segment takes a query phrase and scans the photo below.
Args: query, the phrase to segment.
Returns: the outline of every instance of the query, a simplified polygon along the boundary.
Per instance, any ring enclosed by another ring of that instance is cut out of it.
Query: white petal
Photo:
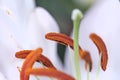
[[[0,59],[0,70],[3,75],[8,80],[19,80],[19,72],[17,68],[17,66],[20,66],[21,65],[21,61],[17,61],[15,57],[15,52],[19,50],[20,50],[20,46],[19,46],[18,42],[15,37],[14,32],[13,33],[11,29],[8,28],[11,28],[15,26],[16,26],[11,20],[9,17],[9,15],[7,15],[4,11],[0,9],[0,26],[1,24],[0,29],[1,27],[0,32],[0,56],[1,54]]]
[[[13,16],[11,17],[15,19],[13,20],[17,20],[15,21],[19,22],[20,27],[26,27],[26,23],[29,15],[30,13],[33,9],[35,5],[34,2],[34,0],[28,0],[30,1],[24,0],[9,0],[11,1],[7,0],[1,0],[0,4],[0,8],[4,10],[11,16]]]
[[[57,50],[56,43],[52,41],[50,41],[46,39],[45,38],[45,34],[49,32],[59,32],[58,26],[57,24],[51,15],[44,9],[40,7],[38,7],[38,8],[34,10],[30,17],[29,21],[29,25],[27,39],[29,40],[26,40],[26,45],[25,45],[26,47],[25,48],[33,49],[39,47],[43,48],[43,54],[47,56],[47,58],[48,56],[51,61],[52,59],[53,64],[58,65],[57,67],[59,67],[59,63],[57,63],[58,59],[57,55],[57,51],[55,50]]]
[[[115,80],[115,76],[114,76],[115,74],[117,79],[120,77],[116,74],[120,74],[120,68],[119,70],[120,65],[118,64],[120,64],[119,60],[120,60],[119,56],[120,56],[119,52],[120,42],[119,43],[120,39],[119,37],[120,31],[119,32],[120,26],[119,20],[120,14],[120,8],[119,4],[120,5],[119,1],[111,0],[103,0],[101,1],[97,1],[99,2],[95,4],[85,16],[85,17],[82,22],[81,24],[80,33],[80,39],[79,41],[81,46],[85,49],[90,51],[92,56],[93,62],[93,67],[94,69],[96,65],[97,67],[97,62],[95,61],[98,61],[98,52],[96,47],[93,43],[89,38],[90,33],[95,32],[93,33],[97,33],[100,37],[101,36],[105,42],[107,46],[109,58],[108,62],[107,71],[103,74],[105,75],[107,76],[103,76],[102,79],[106,78],[106,79],[113,80],[113,79]],[[111,72],[111,74],[108,73]],[[109,78],[110,76],[110,79]]]
[[[4,78],[6,77],[4,76],[3,75],[0,71],[0,80],[8,80]]]

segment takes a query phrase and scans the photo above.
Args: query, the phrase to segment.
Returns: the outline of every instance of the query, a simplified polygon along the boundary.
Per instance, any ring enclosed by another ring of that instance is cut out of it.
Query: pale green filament
[[[51,78],[49,79],[53,80],[55,79]]]
[[[99,80],[99,76],[101,63],[101,58],[102,54],[100,52],[100,56],[98,66],[96,76],[96,80]]]
[[[79,34],[78,36],[79,32],[79,28],[81,19],[83,16],[81,12],[77,9],[75,9],[74,11],[73,9],[72,15],[73,25],[74,29],[73,27],[74,41],[74,55],[75,53],[74,60],[76,70],[75,71],[76,75],[75,73],[76,77],[76,80],[81,80],[80,68],[79,63],[79,59],[80,61],[79,56],[79,51],[78,42],[78,38]]]
[[[87,80],[90,80],[90,75],[89,70],[90,72],[90,67],[88,63],[87,64]]]
[[[36,76],[35,76],[36,80],[41,80]]]
[[[40,80],[40,78],[39,78],[36,76],[35,75],[36,80]],[[51,78],[49,79],[53,80],[55,79]]]

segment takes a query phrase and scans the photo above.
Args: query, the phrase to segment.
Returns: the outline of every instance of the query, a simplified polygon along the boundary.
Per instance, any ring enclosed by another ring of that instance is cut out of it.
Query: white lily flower
[[[56,52],[56,43],[47,40],[46,41],[44,37],[47,32],[59,32],[58,26],[57,24],[51,15],[44,9],[40,7],[35,9],[34,3],[33,0],[28,0],[30,1],[24,0],[20,1],[10,0],[12,1],[6,0],[1,0],[0,3],[0,38],[0,60],[0,80],[19,80],[19,71],[17,68],[17,67],[21,67],[22,63],[21,64],[21,60],[15,58],[15,52],[19,50],[28,49],[34,49],[39,47],[43,48],[43,54],[44,54],[48,57],[49,57],[55,66],[59,66],[61,65],[57,62],[58,60]]]
[[[103,40],[105,43],[108,50],[108,63],[107,68],[105,72],[101,70],[100,71],[99,76],[99,80],[115,80],[119,79],[120,69],[119,70],[120,65],[118,64],[120,64],[119,60],[120,60],[119,56],[120,56],[119,52],[120,42],[119,43],[120,39],[119,37],[120,31],[119,33],[120,25],[119,21],[120,13],[120,4],[119,0],[98,0],[90,9],[85,15],[81,23],[79,33],[79,43],[82,48],[89,51],[91,55],[93,63],[93,69],[90,73],[90,80],[96,80],[96,73],[98,65],[99,59],[98,49],[97,48],[90,39],[89,36],[91,33],[95,33],[99,35]],[[81,75],[82,79],[80,80],[85,80],[87,79],[86,72],[87,72],[84,67],[84,63],[81,62]],[[67,65],[69,65],[69,67],[67,66],[67,68],[69,72],[71,69],[69,69],[70,65],[69,63],[67,62],[69,61],[67,57],[66,64]],[[69,55],[67,54],[66,54],[67,56]]]

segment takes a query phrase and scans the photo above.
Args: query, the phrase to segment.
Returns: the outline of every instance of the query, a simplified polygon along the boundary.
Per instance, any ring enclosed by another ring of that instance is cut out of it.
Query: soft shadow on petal
[[[3,75],[0,71],[0,80],[8,80],[4,78],[6,77],[4,76]]]

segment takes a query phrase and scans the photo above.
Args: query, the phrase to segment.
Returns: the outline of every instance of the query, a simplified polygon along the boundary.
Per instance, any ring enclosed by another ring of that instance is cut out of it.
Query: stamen
[[[44,66],[56,69],[52,63],[48,58],[41,54],[40,54],[36,61],[38,62],[42,62]],[[23,59],[27,57],[30,53],[31,52],[34,50],[24,50],[22,51],[16,52],[15,56],[18,58],[23,58]]]
[[[27,57],[29,55],[27,54],[31,54],[29,53],[33,51],[34,50],[24,50],[16,52],[15,57],[19,58],[23,58],[23,59]]]
[[[74,78],[69,75],[66,74],[60,71],[56,70],[52,68],[38,68],[34,69],[29,69],[27,72],[28,75],[31,75],[29,74],[39,76],[44,76],[56,78],[60,80],[76,80]]]
[[[84,53],[83,59],[86,60],[85,63],[86,61],[85,66],[87,70],[87,66],[89,65],[90,72],[92,70],[92,66],[90,65],[92,65],[92,61],[90,55],[90,53],[89,52],[84,50],[84,51],[81,52]]]
[[[108,61],[108,57],[107,50],[106,46],[104,42],[97,34],[93,33],[91,34],[90,35],[90,39],[94,42],[97,47],[99,51],[99,55],[101,53],[102,54],[101,57],[101,66],[104,71],[106,70],[107,63]]]
[[[52,40],[64,45],[68,46],[69,44],[70,48],[74,49],[73,48],[73,40],[71,38],[64,34],[52,32],[48,33],[45,35],[46,40],[47,39]],[[80,47],[80,49],[81,49],[81,48]]]
[[[70,46],[70,48],[72,48],[73,49],[73,40],[68,36],[64,34],[61,34],[61,33],[55,33],[55,32],[47,33],[45,36],[46,39],[52,40],[64,45],[66,45],[66,46]],[[84,59],[85,61],[87,61],[86,63],[89,63],[90,64],[90,72],[92,68],[92,61],[90,55],[87,53],[86,52],[83,52],[82,48],[79,46],[79,54],[81,58]],[[85,55],[87,55],[87,58],[85,58]],[[88,61],[89,59],[90,61]],[[89,58],[87,59],[87,58]]]
[[[41,55],[39,59],[37,60],[38,62],[42,62],[44,66],[47,66],[45,67],[56,69],[54,65],[52,63],[46,56],[42,55]]]
[[[42,49],[40,48],[37,49],[31,52],[30,53],[26,58],[22,66],[20,73],[20,80],[29,80],[29,75],[27,74],[26,73],[27,70],[32,68],[32,67],[34,63],[42,52]]]

